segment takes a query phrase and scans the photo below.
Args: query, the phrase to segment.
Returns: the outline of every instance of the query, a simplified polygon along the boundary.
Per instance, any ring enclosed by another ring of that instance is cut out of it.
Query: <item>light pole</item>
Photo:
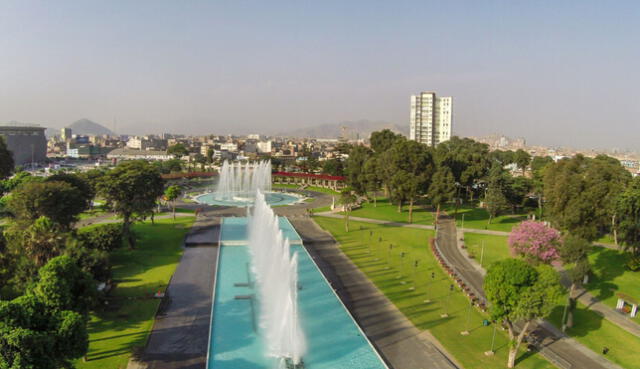
[[[484,240],[482,240],[481,243],[481,250],[480,263],[481,268],[483,264],[484,245]]]
[[[497,321],[493,321],[494,329],[492,337],[491,348],[490,350],[485,352],[484,354],[487,356],[491,356],[495,354],[494,347],[495,339],[497,327]]]
[[[445,313],[443,314],[441,314],[441,318],[446,318],[450,315],[448,314],[449,308],[449,303],[451,294],[454,289],[454,285],[452,284],[450,284],[449,288],[449,292],[446,300],[444,308],[445,308]]]
[[[387,265],[387,269],[391,268],[390,267],[391,257],[391,253],[393,248],[393,244],[389,244],[388,251]]]
[[[470,334],[469,328],[471,313],[472,308],[474,305],[473,301],[471,301],[469,306],[467,315],[466,324],[466,329],[460,333],[462,334],[460,335],[465,335],[465,336]]]
[[[402,278],[403,275],[404,259],[406,253],[403,250],[400,254],[400,265],[399,274],[397,278],[399,279]],[[402,280],[401,284],[405,284],[407,282],[403,281]]]
[[[431,275],[432,280],[431,285],[433,285],[433,283],[435,280],[435,272],[432,272]],[[430,303],[431,301],[432,300],[428,299],[428,298],[423,301],[425,303]],[[427,291],[429,290],[429,286],[427,286]]]

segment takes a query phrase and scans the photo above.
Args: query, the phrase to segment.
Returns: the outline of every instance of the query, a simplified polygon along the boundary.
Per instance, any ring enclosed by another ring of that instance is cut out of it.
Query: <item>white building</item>
[[[257,151],[260,153],[271,153],[272,151],[272,141],[262,141],[257,143]]]
[[[451,138],[452,126],[452,97],[437,97],[434,92],[421,92],[420,94],[411,96],[410,135],[410,139],[426,144],[430,146],[434,146]]]
[[[229,143],[224,143],[220,144],[220,150],[224,151],[237,152],[238,150],[238,146],[236,143],[228,142]]]

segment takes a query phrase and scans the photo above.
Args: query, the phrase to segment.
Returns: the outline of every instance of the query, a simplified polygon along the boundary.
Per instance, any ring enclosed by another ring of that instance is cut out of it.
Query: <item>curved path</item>
[[[540,321],[532,328],[532,332],[541,342],[540,353],[553,363],[562,368],[603,369],[620,368],[572,339],[565,336],[546,321]],[[438,222],[438,229],[437,240],[440,250],[452,265],[449,265],[467,280],[484,298],[484,294],[482,289],[483,275],[461,252],[458,246],[455,221],[451,218],[446,216],[441,216]]]

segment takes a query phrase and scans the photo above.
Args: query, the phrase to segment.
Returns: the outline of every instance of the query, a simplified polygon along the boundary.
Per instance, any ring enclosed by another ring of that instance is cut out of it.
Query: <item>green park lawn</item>
[[[506,232],[511,232],[511,229],[516,225],[527,218],[526,214],[504,214],[492,219],[491,224],[488,223],[489,218],[489,214],[485,209],[468,205],[464,205],[459,207],[457,214],[455,215],[457,227],[476,229],[483,229]],[[447,206],[446,210],[449,215],[454,215],[455,209],[453,206]]]
[[[586,287],[591,293],[610,307],[615,308],[617,301],[616,293],[623,293],[632,297],[640,302],[640,272],[632,272],[624,267],[628,259],[628,254],[622,251],[610,249],[602,247],[593,247],[589,257],[593,272],[590,280]],[[640,322],[640,317],[636,316],[636,321]]]
[[[579,303],[574,315],[574,327],[567,329],[567,334],[595,352],[602,355],[602,351],[604,347],[609,348],[609,352],[604,357],[613,362],[625,368],[634,369],[640,368],[640,363],[638,360],[638,354],[640,351],[640,338],[631,334],[605,319],[601,315],[596,312],[589,310],[583,305]],[[553,310],[548,320],[558,327],[560,327],[563,314],[563,310],[564,306],[560,305]]]
[[[467,369],[501,368],[506,365],[508,350],[508,339],[505,332],[499,330],[496,339],[494,349],[497,353],[493,356],[485,356],[484,352],[490,349],[492,335],[494,330],[493,326],[483,326],[482,321],[488,316],[470,307],[469,300],[456,288],[453,293],[448,292],[452,281],[441,269],[428,246],[428,239],[433,236],[433,232],[428,230],[393,227],[351,221],[351,232],[345,233],[343,220],[330,218],[319,217],[314,219],[323,228],[329,231],[339,241],[342,250],[410,320],[420,329],[430,331],[459,362]],[[517,368],[553,368],[554,366],[538,355],[531,355],[522,351],[518,358]],[[461,336],[460,331],[469,330],[471,334],[467,336]],[[445,318],[440,317],[445,312],[450,316]],[[424,299],[431,299],[431,303],[425,303]],[[393,244],[393,249],[389,249],[389,244]]]
[[[391,204],[389,200],[385,198],[378,198],[376,203],[372,202],[363,202],[361,208],[356,209],[351,212],[351,216],[374,219],[384,220],[394,222],[400,222],[409,223],[409,209],[408,205],[403,206],[402,212],[398,212],[397,205]],[[434,217],[430,206],[414,205],[413,214],[413,224],[420,224],[433,225]]]
[[[326,188],[314,186],[309,186],[303,189],[306,190],[334,195],[339,195],[339,192]],[[273,183],[272,188],[276,189],[280,188],[287,189],[300,189],[301,187],[300,185],[296,184],[274,184]]]
[[[500,260],[511,257],[508,245],[508,237],[506,236],[489,235],[472,233],[466,232],[464,235],[465,239],[464,243],[471,257],[472,256],[480,263],[482,256],[482,267],[486,269],[493,263]],[[483,248],[484,244],[484,252],[482,252]]]
[[[88,328],[90,343],[87,357],[88,361],[77,360],[75,364],[77,368],[117,369],[126,367],[133,347],[144,346],[149,335],[160,300],[152,298],[153,294],[159,290],[164,290],[175,270],[182,253],[181,245],[184,237],[195,219],[191,217],[179,217],[174,221],[170,219],[156,220],[156,225],[151,225],[149,221],[132,227],[140,239],[135,250],[123,248],[112,253],[113,277],[118,286],[110,294],[109,304],[92,314]]]
[[[506,232],[510,232],[512,227],[526,219],[526,214],[520,214],[513,215],[509,214],[501,215],[492,220],[491,224],[488,223],[489,215],[485,209],[475,207],[468,205],[463,205],[458,208],[457,214],[455,216],[459,228],[462,224],[464,214],[464,228],[479,229],[485,229]],[[369,202],[363,202],[362,207],[352,211],[351,215],[357,217],[407,223],[409,222],[409,216],[408,205],[403,206],[402,212],[398,212],[397,206],[390,203],[389,199],[385,198],[378,198],[377,203]],[[413,215],[413,223],[420,224],[433,225],[434,217],[433,208],[429,205],[419,204],[414,206]],[[446,206],[443,210],[453,217],[456,209],[452,206]]]

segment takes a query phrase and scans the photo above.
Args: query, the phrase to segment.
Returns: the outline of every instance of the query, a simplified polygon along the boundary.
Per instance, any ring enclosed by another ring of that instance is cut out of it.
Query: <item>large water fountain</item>
[[[225,161],[220,171],[218,186],[215,193],[214,198],[218,200],[243,200],[252,199],[257,191],[271,191],[271,173],[272,167],[270,161],[262,161],[254,163],[248,161],[244,164],[238,162],[232,163]]]
[[[278,359],[280,368],[297,368],[302,367],[302,357],[306,348],[305,340],[299,320],[297,295],[298,287],[298,253],[291,253],[289,240],[283,236],[278,218],[266,201],[264,194],[259,189],[255,196],[254,206],[248,222],[248,241],[251,258],[251,269],[255,278],[259,305],[259,327],[266,343],[266,354]]]
[[[300,201],[301,197],[290,194],[272,192],[272,178],[271,173],[272,169],[270,161],[248,162],[244,163],[224,161],[220,171],[218,183],[214,192],[201,195],[194,199],[199,202],[211,205],[232,206],[242,207],[249,206],[253,203],[256,191],[260,191],[264,194],[266,202],[270,205],[288,205]]]

